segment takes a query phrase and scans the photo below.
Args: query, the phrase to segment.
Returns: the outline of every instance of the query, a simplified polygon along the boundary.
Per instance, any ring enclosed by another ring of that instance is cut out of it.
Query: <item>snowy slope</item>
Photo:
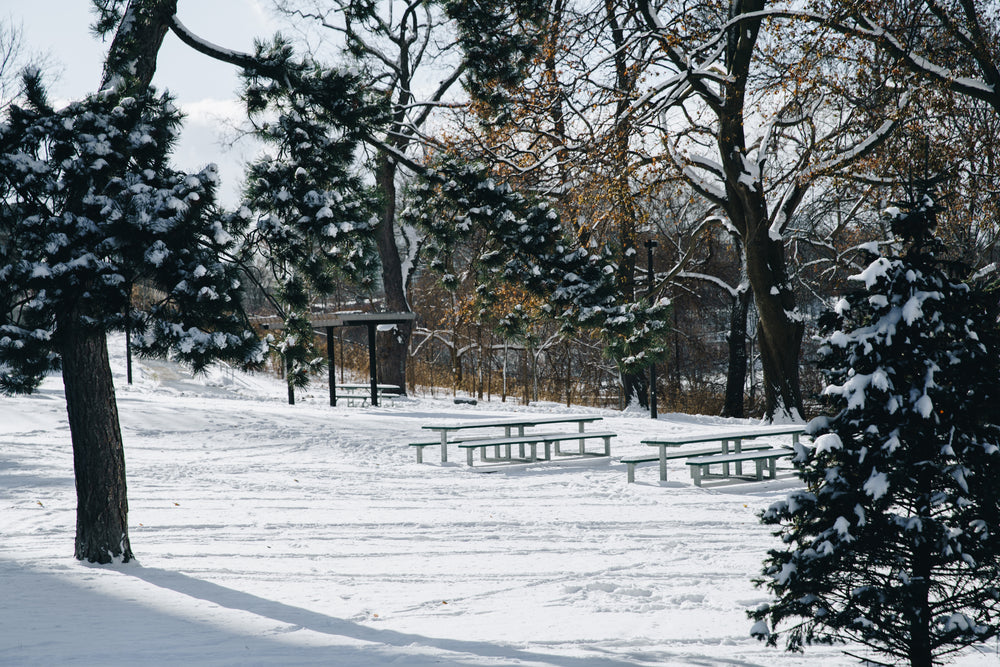
[[[766,600],[750,583],[773,539],[754,515],[797,483],[786,471],[776,481],[692,486],[680,461],[670,466],[671,482],[659,483],[655,465],[637,469],[637,484],[626,485],[624,465],[601,459],[510,467],[487,474],[456,464],[417,464],[407,442],[427,438],[419,426],[433,421],[520,412],[567,412],[565,406],[455,405],[447,399],[406,399],[384,408],[329,408],[325,391],[316,386],[288,407],[282,385],[269,378],[217,370],[200,379],[164,362],[137,362],[134,385],[126,386],[119,342],[112,343],[128,469],[131,539],[138,562],[104,568],[79,563],[72,556],[75,510],[72,458],[60,378],[50,378],[36,396],[0,400],[0,665],[108,664],[191,665],[552,665],[579,667],[630,665],[857,665],[838,648],[812,647],[803,657],[764,647],[749,637],[745,610]],[[617,433],[613,454],[648,453],[639,440],[650,435],[698,431],[739,421],[669,414],[654,422],[641,413],[602,411],[604,427]],[[963,667],[997,664],[995,643],[956,661]]]

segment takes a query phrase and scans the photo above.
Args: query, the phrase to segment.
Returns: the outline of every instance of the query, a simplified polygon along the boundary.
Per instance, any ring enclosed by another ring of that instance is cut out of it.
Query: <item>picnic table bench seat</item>
[[[627,465],[627,479],[628,483],[634,483],[634,475],[635,467],[639,464],[646,463],[659,462],[661,459],[660,454],[624,456],[619,460]],[[717,448],[690,450],[681,450],[664,453],[664,460],[674,460],[678,459],[711,455],[720,454],[720,450]],[[749,451],[769,449],[771,445],[757,444],[749,444],[743,446],[742,450],[745,452]],[[666,480],[665,471],[660,480]]]
[[[362,407],[366,406],[370,400],[370,394],[364,393],[338,393],[337,399],[346,401],[348,407],[354,407],[357,403]],[[379,402],[388,401],[389,405],[394,405],[395,398],[401,398],[401,394],[395,393],[379,393]]]
[[[458,443],[458,448],[466,450],[468,466],[473,466],[473,450],[482,448],[481,457],[482,461],[513,461],[512,448],[515,444],[520,448],[518,460],[533,462],[538,460],[537,447],[541,443],[544,447],[544,460],[552,460],[552,446],[555,445],[555,455],[565,455],[558,446],[561,442],[573,440],[579,441],[579,456],[610,456],[610,441],[617,434],[609,432],[559,432],[555,433],[531,434],[466,440]],[[604,441],[603,453],[586,452],[584,442],[592,439],[599,439]],[[492,460],[485,455],[488,447],[495,447],[495,456]],[[530,447],[530,455],[525,458],[524,447]],[[505,448],[505,455],[500,454],[500,447]]]
[[[696,486],[700,486],[703,479],[709,476],[710,465],[727,465],[731,463],[754,462],[756,470],[755,475],[757,481],[763,480],[763,470],[766,463],[768,470],[768,477],[773,480],[776,476],[776,463],[777,459],[791,456],[795,452],[790,448],[769,448],[748,451],[746,447],[742,453],[721,454],[717,453],[705,456],[699,456],[689,459],[686,463],[690,468],[693,482]],[[721,477],[729,477],[728,472]]]
[[[712,451],[713,454],[726,455],[731,453],[730,446],[737,455],[745,451],[752,451],[770,447],[758,445],[744,444],[744,441],[751,441],[760,438],[790,435],[794,446],[805,431],[805,426],[801,424],[788,424],[773,426],[758,426],[743,428],[727,428],[712,432],[663,436],[643,439],[642,444],[658,448],[658,455],[654,458],[652,454],[647,457],[630,457],[632,465],[627,466],[629,475],[634,476],[634,464],[655,460],[660,462],[660,481],[667,480],[666,460],[676,458],[682,458],[689,455],[683,451],[670,455],[666,454],[668,449],[685,445],[712,442],[719,442],[721,447]],[[723,461],[723,477],[728,477],[730,472],[730,463],[734,463],[736,476],[742,476],[742,459],[734,459],[730,461]],[[700,474],[701,468],[695,468]],[[629,481],[633,481],[634,477],[630,477]]]
[[[409,443],[408,446],[415,448],[416,454],[416,459],[417,463],[423,463],[423,449],[427,447],[440,447],[442,443],[440,439],[426,441]],[[489,439],[494,439],[491,437],[478,436],[474,437],[461,437],[448,440],[448,444],[459,444],[467,442],[477,441]]]
[[[370,399],[370,394],[353,392],[348,393],[346,392],[338,392],[337,397],[338,400],[345,400],[348,406],[353,407],[359,400],[361,406],[365,406]]]

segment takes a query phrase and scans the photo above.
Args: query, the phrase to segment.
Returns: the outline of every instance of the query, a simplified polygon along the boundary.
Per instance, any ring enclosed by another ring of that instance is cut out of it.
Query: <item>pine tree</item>
[[[1000,339],[997,296],[975,281],[965,281],[966,266],[943,259],[944,245],[933,236],[938,207],[925,193],[908,206],[887,211],[904,252],[877,257],[855,280],[864,287],[844,298],[821,320],[826,338],[820,354],[829,383],[823,398],[829,413],[810,422],[813,448],[799,446],[794,462],[806,488],[773,505],[761,516],[765,523],[777,526],[784,548],[771,550],[758,583],[778,598],[750,614],[757,621],[752,633],[772,644],[786,631],[788,650],[799,650],[806,643],[852,640],[915,666],[932,666],[948,654],[998,635],[1000,610],[1000,434],[996,408],[1000,395]]]
[[[168,96],[148,93],[125,98],[103,92],[55,111],[49,104],[37,72],[26,74],[27,105],[9,107],[6,124],[0,125],[0,328],[0,392],[31,393],[47,371],[62,369],[74,452],[78,509],[76,557],[98,563],[133,557],[128,536],[124,457],[106,348],[106,332],[130,330],[138,353],[175,355],[199,370],[215,358],[249,365],[262,363],[264,349],[248,324],[240,306],[237,267],[223,260],[233,249],[233,237],[213,205],[218,177],[213,166],[193,175],[173,171],[167,162],[182,118]],[[142,286],[155,296],[144,303],[133,302],[134,286]]]
[[[606,344],[606,353],[616,361],[622,373],[637,373],[667,358],[666,334],[669,329],[670,300],[623,302],[617,281],[617,264],[608,249],[586,249],[566,229],[556,208],[543,199],[524,195],[504,183],[498,183],[489,170],[453,154],[444,154],[432,168],[428,168],[410,190],[411,203],[404,215],[408,222],[425,230],[428,238],[423,249],[432,269],[443,272],[445,287],[454,288],[456,258],[462,242],[478,231],[488,236],[483,249],[477,256],[475,270],[482,272],[477,284],[487,286],[497,280],[504,280],[545,300],[543,310],[563,323],[566,333],[576,327],[599,330]],[[521,318],[510,311],[503,316],[513,322]]]
[[[285,324],[275,347],[285,359],[290,401],[294,402],[294,388],[306,386],[310,378],[325,362],[315,345],[309,310],[312,300],[333,293],[338,277],[371,289],[379,266],[376,238],[378,224],[374,193],[352,172],[362,132],[379,123],[383,111],[363,92],[357,77],[308,60],[295,61],[289,44],[279,37],[271,45],[259,45],[254,59],[280,69],[285,75],[278,80],[252,69],[244,71],[244,98],[256,135],[270,150],[248,167],[242,215],[248,226],[244,251],[246,263],[260,256],[277,284],[271,298]]]

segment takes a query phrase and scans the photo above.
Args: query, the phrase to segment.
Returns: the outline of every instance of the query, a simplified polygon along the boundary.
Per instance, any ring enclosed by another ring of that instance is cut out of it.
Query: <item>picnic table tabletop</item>
[[[434,430],[445,432],[476,428],[510,428],[517,427],[521,428],[544,424],[567,423],[579,423],[581,427],[585,423],[601,420],[604,418],[596,415],[566,415],[562,416],[526,416],[521,418],[492,420],[488,419],[472,419],[436,424],[427,424],[422,426],[423,429]]]
[[[791,424],[778,426],[748,427],[744,429],[731,429],[682,435],[659,436],[643,439],[641,443],[653,446],[678,446],[706,442],[727,442],[762,437],[782,435],[799,435],[805,432],[805,424]]]
[[[370,390],[371,386],[370,384],[355,384],[349,383],[343,384],[339,383],[335,385],[337,389],[354,390]],[[380,391],[399,391],[400,389],[399,385],[381,384],[377,384],[376,389]]]

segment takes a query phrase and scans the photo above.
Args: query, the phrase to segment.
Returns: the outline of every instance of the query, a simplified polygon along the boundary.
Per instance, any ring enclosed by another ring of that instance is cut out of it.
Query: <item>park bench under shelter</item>
[[[356,311],[344,311],[338,312],[313,314],[310,318],[310,324],[315,328],[325,328],[328,353],[328,376],[330,400],[330,406],[337,406],[337,385],[335,381],[335,362],[333,341],[333,329],[338,327],[365,326],[368,331],[368,340],[370,387],[369,401],[372,406],[379,406],[379,397],[384,390],[380,390],[377,375],[376,344],[376,332],[378,327],[403,324],[414,321],[416,314],[411,312],[383,312],[379,313]],[[283,319],[276,317],[258,319],[259,324],[265,329],[283,329]],[[294,398],[290,388],[289,402],[294,404]]]

